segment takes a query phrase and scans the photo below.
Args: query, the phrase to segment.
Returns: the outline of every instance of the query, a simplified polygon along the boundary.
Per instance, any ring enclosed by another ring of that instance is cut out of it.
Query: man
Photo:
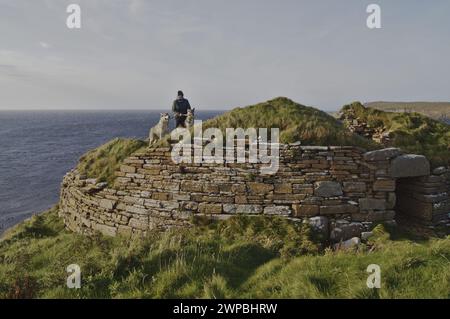
[[[181,127],[185,127],[185,122],[187,113],[191,108],[191,107],[188,100],[184,98],[184,93],[180,90],[177,95],[177,99],[173,102],[172,111],[173,111],[175,115],[176,125],[177,128],[181,126]]]

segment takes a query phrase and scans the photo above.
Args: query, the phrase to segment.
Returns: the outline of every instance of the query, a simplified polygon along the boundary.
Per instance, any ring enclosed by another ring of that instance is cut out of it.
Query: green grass
[[[352,252],[333,252],[327,249],[323,251],[310,238],[308,228],[280,218],[248,217],[236,217],[229,220],[184,230],[150,233],[147,238],[130,240],[120,238],[109,238],[98,235],[86,237],[65,231],[55,208],[17,226],[8,232],[0,242],[0,298],[32,297],[37,298],[147,298],[280,298],[450,298],[450,237],[417,242],[402,237],[392,240],[389,235],[380,225],[376,229],[376,235],[367,246]],[[66,267],[73,263],[80,265],[82,273],[82,289],[66,289]],[[367,266],[373,263],[379,264],[381,268],[382,289],[377,290],[366,289]]]
[[[280,142],[285,143],[292,143],[300,140],[303,145],[350,145],[359,146],[368,149],[372,149],[377,147],[375,143],[350,132],[337,120],[329,114],[312,107],[304,106],[284,97],[280,97],[265,102],[254,105],[241,108],[236,108],[203,123],[203,129],[213,127],[220,128],[224,133],[226,128],[280,128]]]
[[[418,113],[402,113],[386,112],[370,108],[366,108],[358,102],[343,106],[342,112],[346,112],[353,111],[356,116],[373,128],[380,127],[384,127],[391,132],[393,145],[402,149],[406,152],[425,155],[429,159],[433,166],[446,165],[450,165],[450,125],[434,120]]]
[[[416,112],[425,115],[434,119],[450,118],[450,102],[381,102],[373,102],[365,103],[365,106],[385,111],[408,112]]]
[[[107,182],[111,185],[113,184],[115,177],[114,173],[119,167],[122,161],[134,152],[146,147],[147,143],[143,141],[131,139],[122,139],[116,138],[97,148],[88,152],[80,158],[77,168],[80,174],[84,174],[89,178],[96,178],[100,182]]]

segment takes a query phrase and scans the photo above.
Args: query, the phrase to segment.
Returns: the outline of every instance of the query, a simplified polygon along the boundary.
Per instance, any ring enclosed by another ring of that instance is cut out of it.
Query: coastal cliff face
[[[81,175],[75,170],[68,173],[62,183],[59,214],[69,230],[89,235],[97,231],[109,235],[141,236],[153,229],[167,229],[173,227],[189,227],[195,218],[225,219],[237,214],[282,216],[300,222],[306,222],[321,235],[321,239],[336,242],[354,237],[371,230],[375,223],[382,222],[393,223],[396,217],[396,211],[429,225],[447,224],[450,207],[447,182],[448,172],[444,170],[441,175],[431,175],[428,161],[424,156],[402,154],[399,149],[391,148],[369,152],[356,147],[306,146],[289,144],[280,146],[279,171],[273,175],[258,175],[262,163],[228,164],[177,164],[172,161],[170,148],[150,148],[145,151],[135,153],[126,159],[116,173],[117,177],[114,188]],[[403,209],[411,197],[420,204]],[[409,187],[403,187],[406,177],[411,182]],[[432,188],[423,188],[424,183],[432,183]],[[397,185],[401,185],[399,193]]]

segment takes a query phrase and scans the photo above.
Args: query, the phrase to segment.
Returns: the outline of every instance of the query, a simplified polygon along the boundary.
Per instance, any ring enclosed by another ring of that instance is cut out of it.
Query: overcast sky
[[[298,102],[332,111],[351,101],[395,100],[450,101],[450,0],[421,1],[417,0],[376,1],[352,0],[341,1],[329,0],[292,1],[266,0],[182,0],[178,1],[112,0],[0,0],[0,109],[93,109],[106,108],[129,109],[159,109],[169,107],[178,89],[183,89],[193,105],[200,109],[224,109],[252,104],[278,96],[286,96]],[[72,31],[66,27],[66,8],[71,2],[81,5],[82,29]],[[366,6],[371,3],[380,4],[382,11],[382,29],[369,30],[366,25]]]

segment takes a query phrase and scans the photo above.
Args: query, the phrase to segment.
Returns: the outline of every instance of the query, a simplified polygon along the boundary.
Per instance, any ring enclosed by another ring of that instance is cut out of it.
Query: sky
[[[392,0],[375,1],[351,0],[291,0],[159,0],[0,0],[0,110],[49,109],[168,109],[180,88],[196,109],[224,109],[258,103],[278,96],[286,96],[302,104],[318,107],[323,110],[335,110],[352,101],[450,101],[450,1]],[[68,29],[66,7],[73,2],[81,6],[81,29]],[[371,2],[381,6],[381,29],[368,29],[366,8]]]

